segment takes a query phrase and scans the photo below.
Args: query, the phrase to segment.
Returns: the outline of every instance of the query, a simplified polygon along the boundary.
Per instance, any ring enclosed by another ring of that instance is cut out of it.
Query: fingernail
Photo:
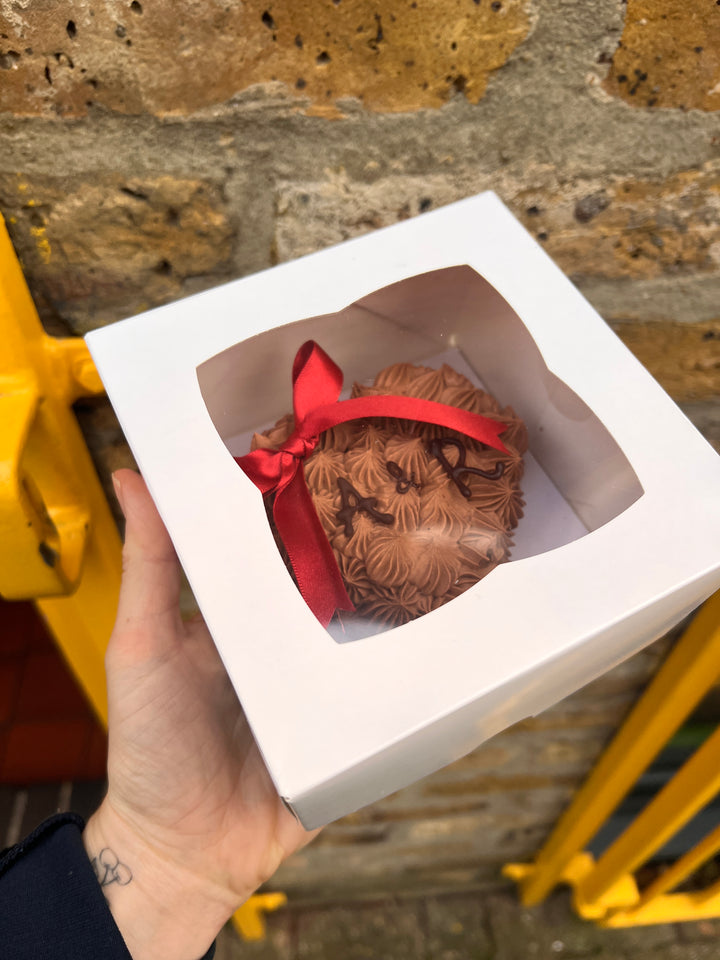
[[[112,476],[113,487],[114,487],[116,497],[124,516],[125,514],[125,508],[123,500],[122,485],[117,475],[117,473],[113,473]]]

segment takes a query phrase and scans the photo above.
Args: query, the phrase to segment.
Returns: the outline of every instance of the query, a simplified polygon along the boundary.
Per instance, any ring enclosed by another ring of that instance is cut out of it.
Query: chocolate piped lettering
[[[490,480],[497,480],[504,474],[504,463],[498,462],[493,471],[486,471],[466,465],[466,447],[459,439],[452,437],[442,437],[428,441],[427,447],[430,454],[438,460],[446,474],[457,487],[464,498],[469,499],[473,493],[468,485],[460,479],[463,474],[474,474]],[[448,460],[443,451],[446,446],[454,446],[458,453],[457,461],[453,464]]]
[[[342,507],[336,514],[338,521],[344,524],[344,530],[346,537],[350,538],[354,534],[353,517],[358,511],[363,511],[375,521],[388,525],[395,523],[392,514],[382,513],[376,509],[377,499],[370,497],[363,497],[345,478],[337,477],[337,484],[341,495]]]
[[[411,486],[417,489],[421,489],[421,484],[415,481],[415,473],[411,472],[410,478],[406,477],[403,470],[400,465],[393,461],[387,461],[385,465],[390,475],[397,480],[396,487],[396,491],[400,494],[406,494]]]

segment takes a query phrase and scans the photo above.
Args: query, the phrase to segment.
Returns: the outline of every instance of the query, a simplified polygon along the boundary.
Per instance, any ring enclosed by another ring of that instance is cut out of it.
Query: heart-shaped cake
[[[495,399],[446,364],[439,369],[402,363],[390,366],[377,375],[373,386],[354,385],[352,396],[385,395],[410,396],[454,406],[508,424],[500,437],[508,452],[500,452],[450,429],[416,421],[382,418],[349,421],[326,431],[304,465],[305,478],[318,517],[331,545],[349,595],[360,618],[391,626],[408,622],[458,596],[509,557],[512,532],[522,514],[524,504],[520,487],[528,435],[524,425],[511,408],[501,408]],[[289,413],[263,434],[254,434],[252,449],[279,447],[293,432],[293,417]],[[281,552],[282,547],[272,522],[272,502],[266,505]]]

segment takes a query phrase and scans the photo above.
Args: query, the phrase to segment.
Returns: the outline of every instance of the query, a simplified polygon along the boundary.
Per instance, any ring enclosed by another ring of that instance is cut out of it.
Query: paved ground
[[[602,930],[573,916],[566,891],[553,894],[542,906],[529,910],[522,908],[511,893],[461,894],[299,908],[291,907],[268,917],[268,938],[261,943],[243,943],[229,926],[219,937],[216,960],[386,960],[613,960],[720,960],[720,922],[677,924],[621,930]]]
[[[242,942],[230,925],[218,937],[216,960],[428,960],[650,960],[720,960],[720,921],[633,928],[626,930],[603,930],[577,918],[571,911],[567,891],[556,892],[541,906],[529,910],[520,906],[511,888],[492,892],[458,893],[333,904],[293,905],[267,916],[268,934],[264,942]],[[55,810],[70,808],[88,817],[98,804],[104,792],[104,782],[81,784],[62,784],[19,790],[0,787],[0,847],[14,843]]]
[[[602,930],[573,916],[566,891],[555,892],[543,905],[532,909],[521,908],[511,891],[492,894],[461,894],[298,908],[290,907],[268,917],[268,939],[259,943],[243,943],[229,926],[218,940],[217,960],[411,960],[638,960],[720,960],[720,922],[678,924],[620,930]]]

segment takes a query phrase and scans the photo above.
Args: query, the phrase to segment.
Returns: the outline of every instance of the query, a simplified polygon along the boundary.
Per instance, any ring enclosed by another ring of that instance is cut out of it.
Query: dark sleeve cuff
[[[15,960],[77,960],[82,957],[101,957],[105,960],[133,960],[116,925],[86,853],[82,839],[83,819],[68,812],[48,819],[16,846],[2,852],[0,861],[0,953]],[[213,960],[214,944],[201,960]]]

